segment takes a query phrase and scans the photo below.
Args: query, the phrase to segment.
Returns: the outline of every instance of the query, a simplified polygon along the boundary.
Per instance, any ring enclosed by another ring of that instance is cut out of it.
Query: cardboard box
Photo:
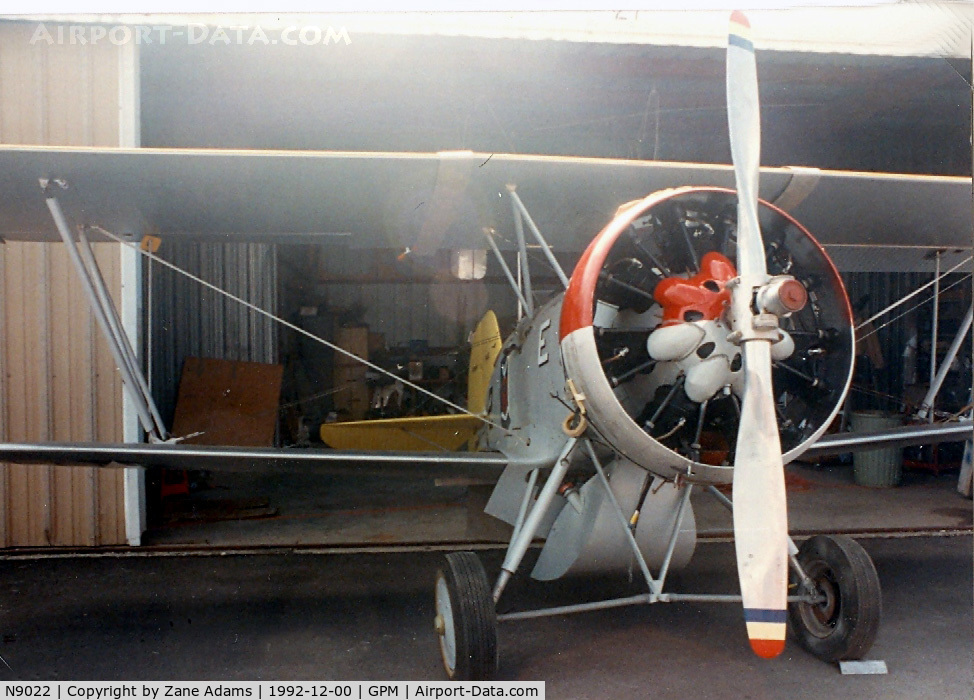
[[[369,392],[365,379],[366,367],[360,363],[345,365],[337,365],[335,369],[333,402],[338,415],[338,421],[359,420],[364,419],[369,407]]]
[[[379,333],[369,332],[368,337],[368,351],[370,359],[385,350],[385,337],[384,333]]]
[[[336,333],[336,345],[363,359],[369,359],[369,326],[353,326],[351,327],[340,327]],[[346,355],[336,352],[335,362],[337,367],[341,366],[358,365],[362,367],[361,363]]]

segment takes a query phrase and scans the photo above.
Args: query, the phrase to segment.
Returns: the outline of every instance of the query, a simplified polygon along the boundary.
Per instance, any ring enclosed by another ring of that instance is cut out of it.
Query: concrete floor
[[[481,513],[490,487],[472,488],[434,486],[432,482],[372,478],[264,477],[247,474],[214,474],[212,480],[214,487],[190,498],[202,519],[188,518],[148,532],[144,542],[155,545],[231,547],[246,546],[339,546],[456,543],[506,543],[510,528]],[[906,471],[900,487],[887,489],[866,488],[854,484],[851,465],[821,466],[794,464],[788,467],[789,526],[794,535],[821,532],[867,533],[876,532],[931,532],[972,529],[972,505],[956,492],[957,473],[934,474],[924,471]],[[700,488],[691,497],[701,538],[725,538],[731,534],[731,514]],[[242,520],[207,519],[206,502],[246,501],[260,495],[277,512],[273,516]]]
[[[431,624],[433,575],[441,554],[409,553],[321,555],[303,554],[38,558],[0,560],[0,612],[3,622],[1,680],[221,680],[410,680],[443,678]],[[972,629],[972,540],[970,535],[862,540],[875,561],[884,591],[884,620],[870,658],[886,660],[888,676],[841,676],[836,667],[812,658],[791,641],[783,656],[770,662],[755,658],[747,647],[737,605],[663,604],[502,625],[500,680],[544,680],[551,698],[881,698],[971,698],[974,679],[974,633]],[[504,611],[634,591],[623,578],[541,584],[517,578],[500,605]],[[732,545],[724,542],[702,543],[688,569],[672,578],[672,590],[726,592],[736,587]],[[499,569],[500,551],[481,553],[491,576]]]
[[[185,519],[147,534],[148,548],[96,555],[9,553],[0,557],[0,617],[3,621],[0,679],[138,680],[441,680],[443,676],[432,628],[432,579],[444,549],[469,547],[478,550],[492,578],[499,569],[507,530],[480,513],[485,490],[436,486],[427,482],[370,479],[248,478],[223,481],[195,497],[201,514],[211,513],[204,502],[265,497],[275,516],[233,521]],[[545,680],[549,697],[582,698],[970,698],[974,692],[972,504],[955,492],[956,474],[906,473],[902,487],[870,490],[853,484],[851,466],[791,465],[788,474],[791,532],[858,532],[876,564],[884,591],[884,620],[870,658],[887,661],[886,676],[842,676],[835,665],[819,662],[791,641],[782,658],[766,663],[749,653],[738,605],[672,604],[503,624],[499,680]],[[693,497],[701,542],[688,569],[671,575],[667,590],[734,593],[737,587],[729,514],[702,491]],[[500,603],[501,612],[642,592],[622,577],[564,581],[547,585],[516,577]]]

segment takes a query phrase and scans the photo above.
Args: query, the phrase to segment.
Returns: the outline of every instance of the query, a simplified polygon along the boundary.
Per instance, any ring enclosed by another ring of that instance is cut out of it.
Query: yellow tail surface
[[[475,416],[461,414],[372,420],[325,424],[320,427],[321,439],[329,446],[340,449],[416,451],[455,450],[466,444],[473,449],[473,440],[482,422]],[[468,377],[468,410],[475,415],[485,412],[487,393],[495,362],[503,345],[496,316],[489,310],[477,325],[471,338],[471,359]]]
[[[472,439],[481,425],[480,418],[464,414],[452,415],[424,416],[356,421],[351,422],[322,424],[320,428],[321,439],[327,445],[335,449],[426,452],[458,450]]]
[[[495,363],[503,345],[497,318],[493,311],[488,310],[479,322],[471,337],[471,354],[468,381],[467,408],[471,413],[480,414],[486,410],[486,397]]]

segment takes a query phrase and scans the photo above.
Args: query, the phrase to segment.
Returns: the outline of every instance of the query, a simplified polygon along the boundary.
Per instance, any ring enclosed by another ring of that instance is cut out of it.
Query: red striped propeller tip
[[[745,27],[750,28],[750,23],[746,16],[743,12],[739,10],[734,10],[731,15],[731,22],[739,24]]]
[[[776,657],[783,651],[785,645],[787,613],[785,609],[773,609],[745,608],[744,612],[748,636],[752,649],[756,655],[762,658],[769,659]]]
[[[785,647],[785,640],[773,640],[749,639],[752,649],[756,655],[762,658],[769,659],[775,658],[782,653]]]

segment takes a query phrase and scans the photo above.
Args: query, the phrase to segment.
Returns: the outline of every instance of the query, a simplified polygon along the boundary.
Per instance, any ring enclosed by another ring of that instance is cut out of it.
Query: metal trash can
[[[871,487],[895,487],[901,482],[903,461],[902,448],[893,447],[871,450],[857,451],[853,453],[854,478],[856,484]],[[902,422],[899,416],[875,410],[851,412],[851,423],[853,432],[862,433],[878,432],[902,426]]]

